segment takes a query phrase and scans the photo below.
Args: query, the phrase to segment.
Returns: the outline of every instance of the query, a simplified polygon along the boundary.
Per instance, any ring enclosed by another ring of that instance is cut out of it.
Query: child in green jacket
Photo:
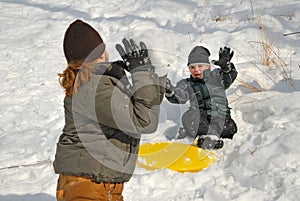
[[[230,109],[225,90],[230,87],[230,86],[237,77],[237,72],[234,65],[230,61],[234,53],[229,47],[220,48],[218,61],[212,61],[213,64],[220,66],[221,67],[211,70],[211,65],[209,59],[210,53],[208,49],[202,46],[196,46],[190,52],[187,65],[191,74],[189,78],[183,79],[178,82],[174,88],[169,79],[167,79],[165,96],[169,102],[177,104],[184,104],[188,101],[190,101],[190,108],[182,115],[182,122],[183,128],[180,128],[178,137],[183,138],[187,135],[195,138],[195,142],[199,147],[207,149],[219,149],[223,147],[223,141],[219,138],[225,138],[232,139],[237,130],[236,122],[231,118]]]

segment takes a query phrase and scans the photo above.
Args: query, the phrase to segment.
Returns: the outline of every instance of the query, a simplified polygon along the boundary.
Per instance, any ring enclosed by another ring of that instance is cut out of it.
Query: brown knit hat
[[[68,63],[72,61],[74,62],[82,60],[89,62],[94,60],[98,58],[102,55],[105,50],[105,45],[101,37],[97,31],[92,27],[88,24],[80,20],[76,20],[69,26],[65,33],[63,45],[64,53]]]

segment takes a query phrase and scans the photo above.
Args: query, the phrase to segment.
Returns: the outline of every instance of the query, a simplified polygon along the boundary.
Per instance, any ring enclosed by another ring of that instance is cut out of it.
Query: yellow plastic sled
[[[205,168],[206,168],[215,162],[215,156],[212,151],[201,149],[193,145],[176,142],[158,142],[151,144],[149,143],[141,145],[139,151],[139,156],[137,161],[137,165],[148,170],[155,170],[165,168],[180,172],[196,172],[200,171]]]

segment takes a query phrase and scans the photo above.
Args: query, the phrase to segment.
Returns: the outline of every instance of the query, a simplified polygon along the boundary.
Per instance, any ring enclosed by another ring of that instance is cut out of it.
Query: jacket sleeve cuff
[[[175,93],[174,92],[174,91],[170,92],[165,92],[165,96],[168,97],[173,97]]]

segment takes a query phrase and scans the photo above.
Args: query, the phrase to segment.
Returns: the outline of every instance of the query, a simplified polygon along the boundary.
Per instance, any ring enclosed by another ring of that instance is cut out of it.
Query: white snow
[[[0,18],[0,54],[1,58],[0,71],[1,76],[0,101],[0,201],[54,201],[57,177],[53,171],[52,162],[54,158],[56,143],[64,124],[63,101],[64,96],[63,89],[59,86],[57,73],[62,72],[66,66],[62,45],[64,32],[70,23],[78,18],[88,22],[98,30],[105,41],[112,60],[120,58],[113,46],[121,41],[124,36],[142,40],[152,49],[151,53],[159,74],[167,73],[173,84],[189,74],[186,67],[188,53],[196,45],[204,45],[212,52],[211,59],[217,59],[218,48],[226,45],[231,47],[235,52],[233,60],[239,73],[238,78],[227,92],[232,110],[232,115],[238,125],[239,130],[232,142],[226,139],[224,149],[217,151],[218,161],[207,169],[197,173],[179,173],[169,170],[150,172],[138,167],[132,179],[125,184],[124,195],[125,200],[164,201],[212,201],[221,200],[246,201],[250,200],[265,201],[300,201],[300,101],[300,34],[283,36],[285,33],[300,32],[300,4],[298,0],[262,1],[191,0],[187,1],[181,0],[172,1],[132,0],[125,1],[93,0],[82,1],[68,0],[63,1],[21,0],[0,0],[1,11]],[[143,142],[173,140],[180,124],[180,116],[186,109],[188,105],[173,105],[164,100],[161,106],[161,117],[158,130],[153,134],[144,136]],[[277,55],[278,66],[268,67],[262,64],[261,36],[268,39]],[[184,139],[183,142],[190,143],[192,139]]]

